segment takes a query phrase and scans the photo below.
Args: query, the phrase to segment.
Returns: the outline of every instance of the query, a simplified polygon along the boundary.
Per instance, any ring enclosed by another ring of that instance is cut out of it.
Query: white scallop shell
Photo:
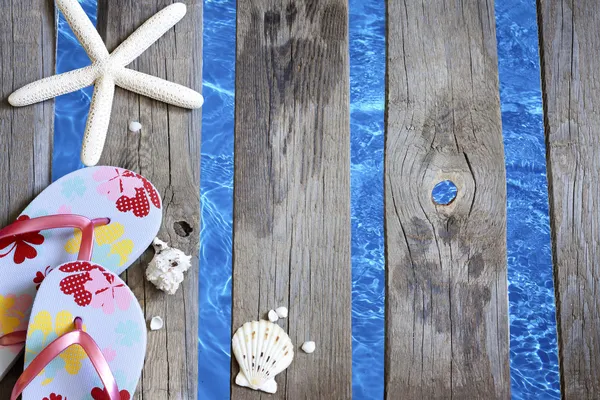
[[[259,390],[269,393],[275,393],[277,389],[277,384],[274,380],[275,376],[287,368],[291,363],[294,356],[293,345],[290,338],[282,328],[276,324],[265,320],[261,320],[246,323],[235,332],[232,341],[232,349],[241,370],[236,377],[236,385],[248,387],[254,390]]]

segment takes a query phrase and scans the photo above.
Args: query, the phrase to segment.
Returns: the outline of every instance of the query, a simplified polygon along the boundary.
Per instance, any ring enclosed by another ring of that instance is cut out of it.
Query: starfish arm
[[[203,98],[201,94],[187,87],[150,75],[129,69],[123,68],[115,75],[115,83],[119,86],[127,90],[167,103],[181,107],[191,109],[200,108],[203,103]]]
[[[102,153],[108,129],[114,95],[115,87],[113,79],[108,76],[102,76],[97,79],[90,107],[89,115],[87,120],[83,142],[81,152],[81,160],[87,166],[93,166],[97,164]]]
[[[105,59],[109,56],[108,50],[96,29],[77,0],[56,0],[56,4],[64,16],[69,25],[88,55],[92,62],[94,62]]]
[[[182,3],[175,3],[163,9],[148,20],[115,49],[111,55],[111,61],[121,66],[126,66],[140,55],[178,22],[181,20],[186,13],[186,5]]]
[[[52,76],[33,82],[17,90],[10,95],[8,101],[12,106],[19,107],[33,104],[53,98],[64,94],[73,92],[93,84],[96,77],[96,69],[92,66],[88,66],[83,68]]]

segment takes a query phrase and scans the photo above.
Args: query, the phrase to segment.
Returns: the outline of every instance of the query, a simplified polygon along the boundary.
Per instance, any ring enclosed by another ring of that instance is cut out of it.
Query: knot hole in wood
[[[476,186],[476,182],[467,162],[464,157],[457,155],[451,155],[445,154],[433,159],[423,176],[421,202],[424,207],[424,211],[431,215],[436,215],[444,219],[451,216],[458,217],[462,216],[467,217],[470,213],[475,200]],[[445,196],[439,196],[440,192],[444,192]]]
[[[178,221],[173,223],[173,228],[176,234],[181,237],[188,237],[192,233],[194,229],[192,227],[188,222],[184,221]]]
[[[455,184],[450,180],[445,180],[440,182],[435,185],[432,191],[432,200],[436,205],[440,205],[445,206],[449,205],[456,199],[457,189]]]

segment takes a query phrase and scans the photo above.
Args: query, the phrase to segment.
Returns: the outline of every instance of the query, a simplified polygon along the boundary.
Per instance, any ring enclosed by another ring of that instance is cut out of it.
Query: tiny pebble
[[[130,131],[135,133],[139,132],[142,128],[142,126],[139,122],[135,121],[131,121],[129,124],[129,129]]]
[[[275,322],[279,319],[278,315],[274,310],[270,310],[268,313],[268,317],[269,321],[274,322]]]
[[[153,331],[162,329],[164,325],[163,319],[159,316],[156,316],[152,318],[150,322],[150,329]]]
[[[279,318],[287,318],[288,314],[288,309],[285,307],[278,307],[275,311],[277,314]]]
[[[314,341],[307,341],[306,343],[305,341],[301,347],[304,352],[309,354],[314,352],[316,348],[316,345]]]

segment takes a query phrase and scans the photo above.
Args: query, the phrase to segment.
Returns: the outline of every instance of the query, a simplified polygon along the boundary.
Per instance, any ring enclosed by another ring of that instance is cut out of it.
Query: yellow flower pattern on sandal
[[[19,324],[19,319],[11,313],[13,307],[16,299],[9,297],[4,297],[0,294],[0,331],[4,334],[14,332]]]
[[[74,315],[67,311],[62,311],[58,313],[54,324],[50,313],[46,311],[41,311],[33,318],[33,322],[30,324],[27,335],[28,339],[25,357],[27,364],[33,360],[41,351],[57,338],[73,330]],[[82,361],[88,357],[83,349],[78,345],[73,345],[61,353],[58,358],[52,361],[39,375],[46,375],[41,385],[46,385],[53,381],[57,372],[63,369],[70,375],[77,375],[82,367]],[[84,324],[83,331],[87,330]]]
[[[26,294],[25,294],[18,297],[14,295],[0,296],[0,335],[14,332],[18,330],[25,330],[29,314],[29,309],[32,303],[32,297]]]
[[[134,247],[133,241],[129,239],[121,239],[125,232],[125,227],[121,224],[116,222],[105,226],[96,227],[94,230],[95,234],[95,248],[94,246],[92,261],[101,265],[109,271],[115,271],[127,262],[129,256],[132,252]],[[68,254],[75,254],[79,252],[81,241],[81,231],[74,229],[74,236],[66,242],[64,249]]]

